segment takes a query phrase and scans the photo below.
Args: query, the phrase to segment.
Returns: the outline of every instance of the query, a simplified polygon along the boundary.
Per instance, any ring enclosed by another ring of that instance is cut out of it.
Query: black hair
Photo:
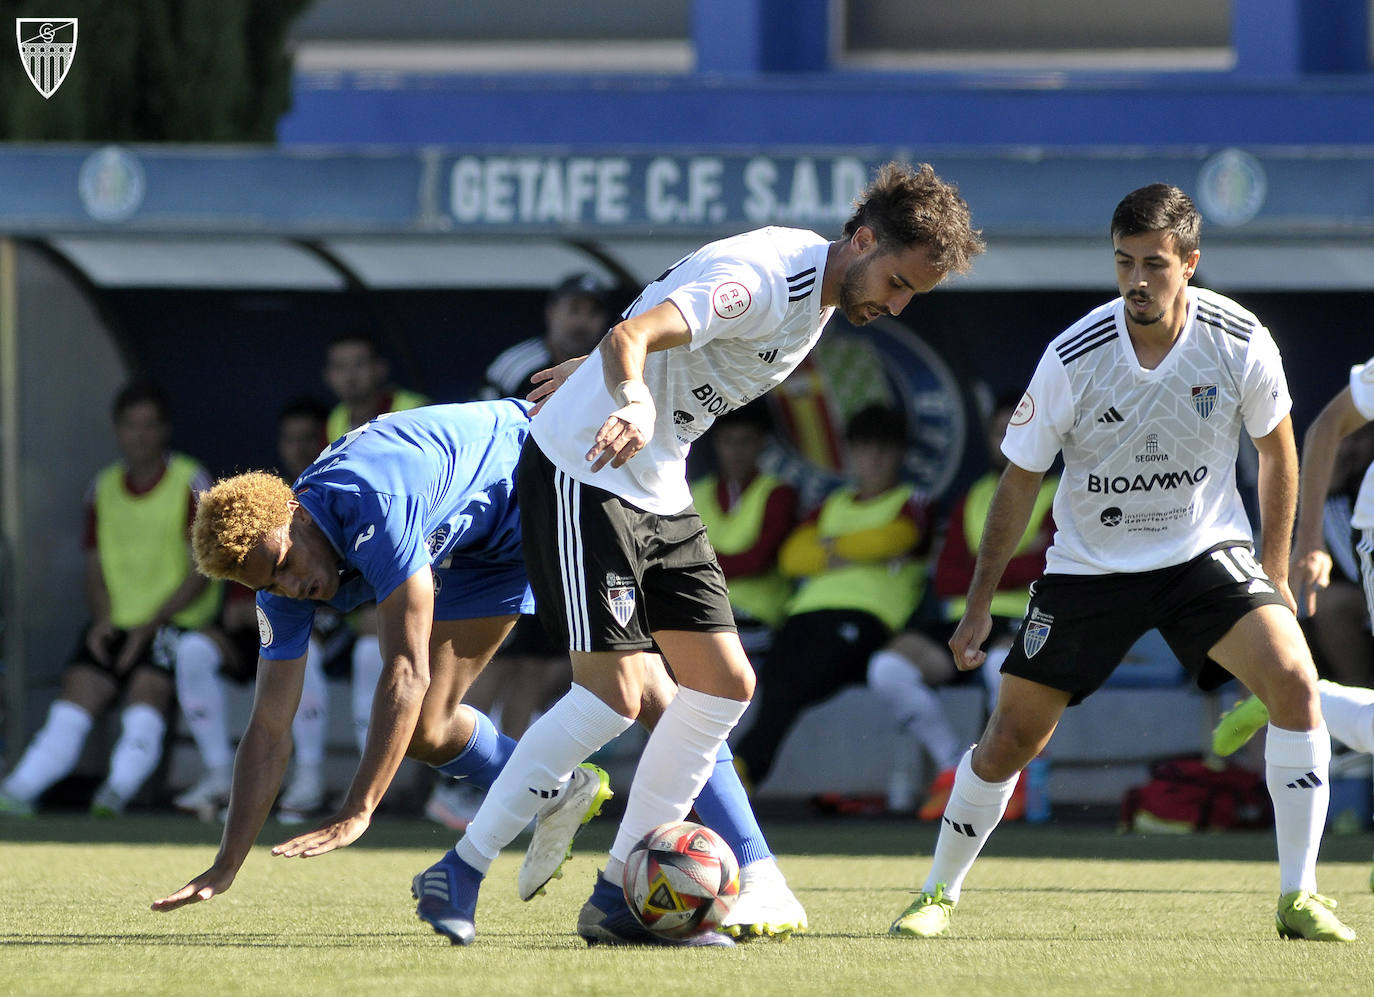
[[[128,384],[119,391],[114,399],[111,410],[112,420],[117,422],[131,407],[140,404],[151,404],[156,408],[160,421],[164,423],[170,423],[170,404],[167,395],[161,388],[149,381],[137,380]]]
[[[1167,231],[1175,236],[1175,248],[1180,258],[1187,257],[1198,248],[1200,240],[1201,216],[1190,197],[1179,188],[1162,183],[1155,183],[1135,190],[1122,199],[1113,213],[1110,230],[1110,238],[1127,237],[1152,232]]]
[[[848,421],[846,428],[846,438],[851,442],[887,443],[899,447],[906,447],[908,440],[907,421],[903,413],[889,406],[880,404],[870,404],[856,412]]]
[[[758,399],[731,410],[716,418],[712,426],[726,426],[737,425],[751,427],[762,433],[770,433],[773,428],[772,419],[767,409],[767,403],[761,399]]]
[[[323,423],[327,421],[329,411],[329,407],[317,398],[310,396],[298,396],[286,402],[278,412],[278,424],[295,417],[308,417]]]

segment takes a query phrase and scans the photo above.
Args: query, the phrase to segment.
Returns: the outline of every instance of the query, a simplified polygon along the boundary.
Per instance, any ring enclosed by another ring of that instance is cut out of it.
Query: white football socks
[[[297,767],[318,768],[324,764],[327,721],[327,689],[323,666],[323,648],[319,641],[312,638],[308,646],[300,702],[292,722],[292,733]]]
[[[681,686],[653,729],[642,753],[618,833],[610,852],[612,859],[624,862],[633,846],[648,832],[663,823],[683,819],[714,769],[720,747],[743,713],[749,703],[711,695]]]
[[[93,724],[93,719],[86,711],[70,701],[58,699],[51,704],[44,725],[34,736],[23,756],[3,784],[3,790],[7,795],[31,804],[47,789],[72,771],[79,759],[84,744]]]
[[[462,860],[484,875],[503,847],[512,841],[547,802],[554,797],[578,764],[633,724],[632,719],[622,716],[585,687],[574,683],[566,694],[525,732],[486,795],[486,800],[454,849]]]
[[[1318,683],[1322,713],[1331,736],[1357,751],[1374,754],[1374,689],[1343,686],[1321,679]]]
[[[360,754],[364,749],[370,724],[370,717],[374,694],[383,670],[379,640],[376,635],[363,635],[356,638],[351,654],[352,674],[352,705],[356,743]]]
[[[232,765],[233,753],[227,728],[225,695],[218,672],[222,658],[220,649],[210,638],[199,632],[191,631],[182,634],[178,639],[174,674],[177,699],[191,735],[197,746],[206,769],[226,769]]]
[[[933,893],[937,883],[945,883],[945,897],[957,901],[964,880],[991,833],[1000,821],[1015,789],[1019,773],[1002,783],[989,783],[977,776],[972,769],[972,748],[962,756],[957,768],[955,781],[943,816],[930,872],[922,888],[923,892]]]
[[[146,703],[132,703],[121,712],[121,733],[113,749],[106,785],[123,800],[127,801],[135,795],[157,766],[162,756],[166,722],[163,712]]]
[[[892,714],[900,730],[908,731],[927,752],[941,771],[956,766],[964,748],[950,725],[936,692],[926,684],[920,670],[903,655],[895,651],[886,649],[873,653],[868,662],[867,685],[882,697]]]
[[[1329,805],[1329,783],[1330,739],[1325,726],[1309,731],[1294,731],[1277,727],[1268,725],[1265,751],[1266,783],[1274,805],[1276,838],[1280,869],[1280,895],[1296,890],[1316,891],[1315,865]]]

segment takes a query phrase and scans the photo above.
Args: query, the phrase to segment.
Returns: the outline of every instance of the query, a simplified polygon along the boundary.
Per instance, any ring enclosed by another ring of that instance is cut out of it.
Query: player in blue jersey
[[[227,823],[213,866],[152,907],[163,911],[210,898],[229,888],[270,811],[291,751],[290,723],[299,700],[308,640],[316,607],[322,603],[342,612],[375,599],[384,664],[367,741],[354,780],[337,812],[315,828],[275,846],[275,855],[311,857],[348,845],[362,835],[403,757],[410,756],[482,788],[490,785],[514,746],[482,713],[462,705],[462,696],[522,614],[534,611],[526,577],[513,475],[529,427],[527,403],[505,400],[429,407],[379,417],[333,442],[292,486],[272,473],[252,472],[221,481],[202,497],[192,537],[198,568],[207,575],[234,580],[256,590],[261,644],[255,705],[236,757]],[[591,765],[577,768],[540,809],[530,852],[553,857],[539,885],[557,873],[573,836],[610,795],[605,773]],[[732,769],[724,763],[699,799],[700,814],[741,854],[772,858]],[[674,696],[660,661],[646,684],[646,718]]]

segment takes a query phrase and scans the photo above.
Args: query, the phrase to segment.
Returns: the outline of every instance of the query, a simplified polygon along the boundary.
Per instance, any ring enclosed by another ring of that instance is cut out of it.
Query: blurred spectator
[[[227,803],[234,761],[222,677],[241,683],[252,682],[256,671],[259,632],[253,593],[240,585],[231,585],[222,612],[215,624],[182,635],[176,648],[176,695],[204,765],[203,777],[173,800],[176,807],[210,819]],[[292,727],[296,768],[279,805],[283,822],[300,822],[323,806],[325,789],[324,768],[327,719],[326,668],[338,658],[346,664],[353,637],[340,616],[324,606],[316,614],[308,652],[301,698]],[[301,397],[285,405],[278,416],[278,467],[286,480],[293,480],[311,464],[325,445],[326,405],[313,398]],[[361,698],[370,705],[370,690]]]
[[[43,792],[74,770],[93,724],[118,698],[123,703],[120,734],[112,750],[108,775],[93,797],[91,811],[102,816],[120,814],[160,763],[173,687],[172,668],[176,639],[183,631],[205,625],[218,611],[222,589],[191,569],[189,530],[198,493],[211,485],[207,472],[192,458],[167,450],[172,426],[166,396],[152,385],[132,384],[118,393],[113,406],[114,435],[122,459],[98,472],[86,496],[82,545],[86,552],[85,596],[91,620],[64,672],[61,691],[16,767],[0,787],[0,813],[29,815]]]
[[[545,308],[545,332],[541,335],[520,341],[499,354],[486,370],[486,385],[481,395],[484,399],[507,397],[524,397],[532,387],[530,377],[533,373],[572,358],[588,354],[608,330],[611,314],[609,301],[612,288],[591,273],[576,273],[566,277],[550,292]]]
[[[699,478],[692,486],[693,504],[704,523],[729,587],[730,600],[742,644],[757,669],[762,666],[792,591],[792,582],[779,570],[778,557],[783,543],[797,523],[799,492],[790,484],[760,469],[759,461],[770,439],[770,422],[764,403],[757,401],[718,417],[707,435],[717,463],[715,471]]]
[[[348,333],[335,338],[327,348],[323,378],[339,402],[329,414],[326,429],[326,442],[336,439],[380,414],[411,409],[428,404],[429,400],[424,395],[390,384],[390,364],[380,353],[374,340],[363,333]]]
[[[899,479],[908,439],[904,415],[883,406],[869,406],[856,413],[845,427],[852,484],[837,489],[784,543],[779,557],[782,573],[803,580],[788,608],[756,690],[754,721],[735,747],[736,762],[756,786],[766,779],[780,744],[800,713],[846,686],[867,681],[869,660],[911,616],[924,595],[929,545],[928,508],[923,494]]]

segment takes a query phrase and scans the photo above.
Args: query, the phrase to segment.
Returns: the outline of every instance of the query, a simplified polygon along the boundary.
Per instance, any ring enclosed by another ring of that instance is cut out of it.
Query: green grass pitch
[[[949,938],[920,942],[885,935],[928,863],[934,827],[888,820],[765,822],[786,874],[809,913],[811,931],[788,941],[756,941],[732,950],[665,951],[589,949],[574,935],[573,925],[614,827],[604,819],[589,827],[561,880],[528,905],[516,899],[514,884],[523,838],[494,867],[478,907],[478,941],[466,950],[452,947],[415,918],[408,881],[452,843],[452,833],[425,822],[382,815],[358,845],[311,860],[274,859],[265,846],[290,834],[271,823],[231,892],[208,903],[161,915],[147,905],[209,866],[219,830],[175,817],[133,816],[112,822],[58,814],[0,824],[0,994],[73,996],[86,994],[447,995],[777,994],[1354,994],[1374,991],[1374,898],[1368,884],[1374,835],[1327,837],[1319,870],[1322,891],[1339,899],[1341,916],[1362,935],[1353,946],[1279,940],[1271,922],[1278,880],[1271,835],[1120,836],[1105,828],[1072,823],[1000,828],[970,877]]]

